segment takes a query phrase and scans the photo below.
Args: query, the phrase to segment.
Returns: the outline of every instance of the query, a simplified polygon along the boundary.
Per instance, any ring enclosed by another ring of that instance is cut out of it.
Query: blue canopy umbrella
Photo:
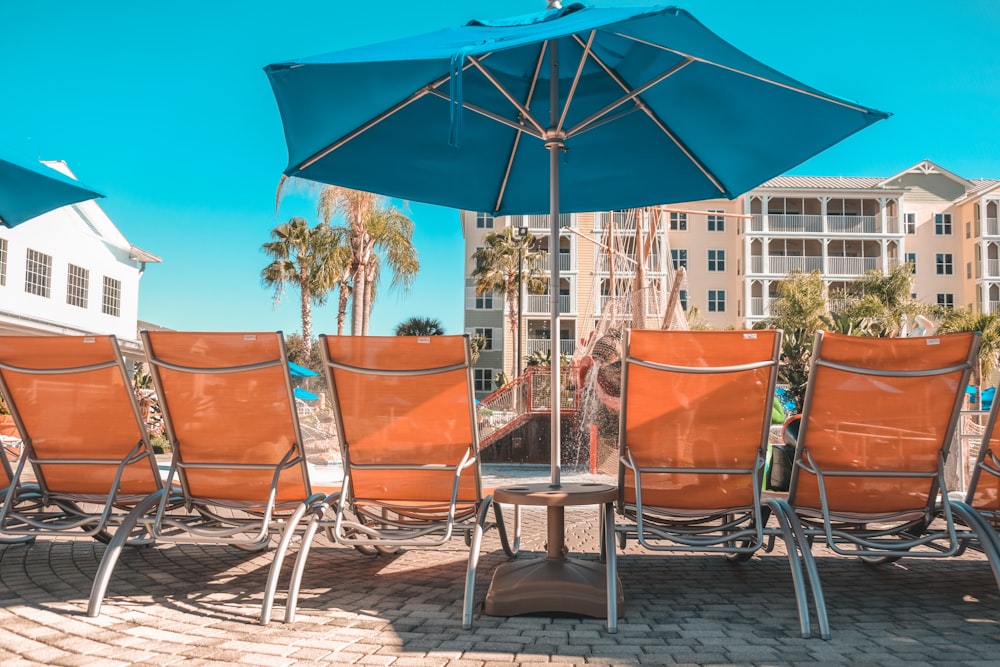
[[[688,13],[675,7],[601,8],[550,1],[547,11],[499,21],[472,21],[464,26],[265,67],[283,123],[289,158],[284,174],[389,196],[499,215],[549,212],[552,244],[559,238],[559,212],[599,211],[739,195],[889,115],[824,93],[760,63],[711,32]],[[551,486],[560,487],[560,377],[558,364],[552,364]],[[553,353],[560,335],[558,298],[550,298],[550,332]],[[550,285],[559,285],[558,253],[551,252]]]
[[[290,375],[292,377],[315,377],[319,375],[318,373],[306,367],[300,365],[290,361],[288,363]]]
[[[298,387],[296,387],[293,392],[295,398],[300,399],[305,401],[309,401],[318,400],[318,395],[314,393]]]
[[[21,164],[0,158],[0,223],[8,227],[13,227],[42,214],[63,206],[99,197],[105,196],[58,171],[39,164]]]

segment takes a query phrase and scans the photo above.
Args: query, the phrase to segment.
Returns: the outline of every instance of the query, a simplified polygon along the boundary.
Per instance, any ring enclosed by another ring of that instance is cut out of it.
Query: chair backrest
[[[977,458],[969,482],[968,492],[966,497],[967,503],[980,512],[991,516],[996,520],[1000,515],[1000,432],[997,428],[997,421],[1000,414],[1000,401],[994,401],[985,427]],[[959,465],[966,465],[965,460]]]
[[[23,455],[32,464],[38,482],[44,491],[55,494],[99,497],[148,495],[162,486],[154,457],[136,400],[131,381],[116,340],[113,336],[0,336],[0,387],[22,435]],[[120,469],[121,477],[116,489],[115,481]]]
[[[289,375],[282,333],[142,331],[142,336],[173,452],[174,465],[185,493],[195,498],[263,505],[275,484],[277,503],[298,503],[310,495],[306,463]]]
[[[391,501],[446,502],[450,501],[456,468],[465,458],[475,463],[461,475],[457,501],[478,502],[482,495],[468,336],[320,336],[328,381],[332,391],[345,472],[350,481],[350,496],[356,499]]]
[[[642,472],[642,505],[683,510],[702,510],[752,506],[759,491],[759,476],[769,430],[781,336],[780,330],[723,331],[633,330],[626,337],[619,439],[620,455],[632,458],[640,469],[657,469]],[[636,502],[635,473],[623,464],[619,465],[619,490],[624,503]]]
[[[822,504],[820,476],[829,512],[849,514],[894,514],[931,511],[942,482],[943,462],[951,442],[971,369],[979,347],[979,334],[969,333],[907,338],[869,338],[817,332],[788,498],[795,507],[820,510]]]

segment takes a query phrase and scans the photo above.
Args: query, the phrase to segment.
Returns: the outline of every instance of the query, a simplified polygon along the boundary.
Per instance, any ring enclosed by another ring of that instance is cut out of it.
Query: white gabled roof
[[[883,189],[882,183],[886,180],[878,177],[825,177],[803,176],[777,176],[754,189],[797,189],[820,190],[862,190]]]
[[[883,187],[890,187],[889,183],[895,181],[905,175],[914,173],[923,175],[938,174],[945,176],[958,183],[963,185],[968,191],[973,185],[971,181],[941,167],[929,159],[925,159],[920,162],[886,179],[882,183]]]

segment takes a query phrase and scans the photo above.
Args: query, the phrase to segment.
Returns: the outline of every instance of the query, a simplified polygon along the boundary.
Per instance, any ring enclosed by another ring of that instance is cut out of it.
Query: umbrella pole
[[[561,385],[560,320],[559,228],[559,184],[559,160],[565,145],[562,137],[558,136],[559,110],[558,67],[558,51],[557,42],[553,40],[549,44],[550,104],[550,127],[545,146],[549,150],[550,178],[550,348],[551,423],[550,428],[550,451],[551,483],[552,487],[559,487],[561,482]]]

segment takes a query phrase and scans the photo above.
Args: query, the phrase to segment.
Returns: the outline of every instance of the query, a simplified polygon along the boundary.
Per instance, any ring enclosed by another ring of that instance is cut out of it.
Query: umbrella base
[[[545,558],[504,563],[496,569],[484,604],[484,613],[493,616],[511,616],[550,613],[601,618],[607,617],[607,571],[604,563],[571,559],[553,559]],[[617,608],[620,612],[624,605],[620,583],[617,587]]]

